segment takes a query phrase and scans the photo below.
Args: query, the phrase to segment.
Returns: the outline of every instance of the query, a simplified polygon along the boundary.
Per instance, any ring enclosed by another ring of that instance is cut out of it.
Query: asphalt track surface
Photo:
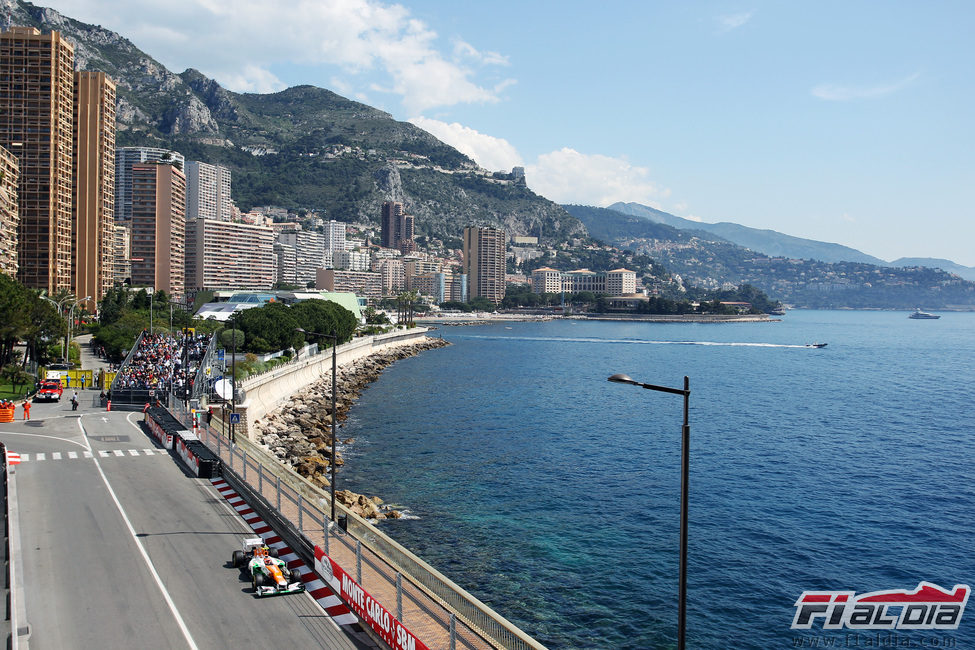
[[[31,633],[27,642],[32,650],[80,648],[357,648],[307,594],[255,599],[250,584],[228,561],[249,529],[207,480],[191,476],[174,454],[161,448],[138,426],[142,413],[104,411],[94,406],[98,392],[84,391],[81,409],[72,413],[67,390],[60,404],[34,404],[31,422],[24,422],[18,406],[16,423],[0,425],[0,441],[28,459],[14,467],[19,515],[23,594]]]

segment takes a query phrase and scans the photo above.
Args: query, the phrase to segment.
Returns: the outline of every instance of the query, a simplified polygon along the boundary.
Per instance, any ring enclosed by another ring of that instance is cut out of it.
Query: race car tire
[[[243,550],[234,550],[232,556],[232,565],[235,569],[241,567],[244,561],[245,557]]]
[[[266,576],[262,573],[255,573],[253,576],[253,586],[256,593],[259,587],[265,586],[266,580]]]
[[[273,558],[278,558],[279,554],[278,549],[274,548],[269,548],[268,554]]]

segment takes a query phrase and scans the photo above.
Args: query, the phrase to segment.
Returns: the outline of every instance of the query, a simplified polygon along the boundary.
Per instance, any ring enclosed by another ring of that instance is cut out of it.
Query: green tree
[[[354,315],[349,311],[340,305],[331,301],[315,299],[298,302],[290,308],[300,327],[308,332],[315,332],[323,334],[337,333],[339,343],[349,340],[353,335],[358,324]],[[330,339],[304,334],[301,339],[316,342],[322,345]]]
[[[244,350],[245,336],[243,331],[239,329],[235,329],[231,327],[226,327],[221,332],[219,336],[219,340],[223,348],[230,350],[235,349],[235,345],[237,350]]]
[[[234,315],[238,328],[244,331],[246,339],[245,351],[260,353],[275,350],[283,350],[300,345],[301,339],[300,333],[294,331],[299,327],[298,321],[292,313],[289,307],[279,302],[270,302],[260,307],[245,310]]]

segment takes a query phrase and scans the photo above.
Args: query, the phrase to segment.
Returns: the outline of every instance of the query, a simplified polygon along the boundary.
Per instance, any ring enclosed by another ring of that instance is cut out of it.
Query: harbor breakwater
[[[337,428],[346,418],[348,412],[367,386],[377,380],[384,369],[395,362],[429,350],[450,344],[442,339],[426,337],[407,344],[382,350],[338,367],[335,413],[332,413],[332,379],[330,371],[319,379],[295,392],[277,408],[254,422],[254,439],[282,462],[319,487],[330,488],[328,476],[332,462],[339,468],[344,462],[339,453],[332,459],[331,440],[332,417],[336,418]],[[401,515],[396,511],[385,508],[381,499],[341,490],[336,492],[336,499],[359,516],[368,519],[396,518]],[[337,434],[343,444],[353,444],[351,437],[343,439]]]

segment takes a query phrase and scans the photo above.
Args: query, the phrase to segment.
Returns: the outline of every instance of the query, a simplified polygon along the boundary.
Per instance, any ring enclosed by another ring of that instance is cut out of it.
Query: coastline
[[[479,325],[498,322],[541,322],[559,319],[596,321],[615,321],[661,323],[731,323],[754,322],[780,322],[781,318],[765,314],[747,314],[725,315],[693,314],[670,315],[664,314],[535,314],[492,312],[473,312],[460,314],[449,314],[419,318],[415,319],[419,323],[454,326]]]
[[[282,463],[291,467],[300,475],[322,488],[330,487],[328,475],[332,461],[331,454],[331,375],[327,374],[315,382],[295,393],[281,406],[255,422],[257,442]],[[428,336],[417,343],[372,354],[337,368],[336,421],[338,430],[365,388],[379,378],[383,370],[397,361],[417,355],[422,352],[451,345],[445,340]],[[352,510],[357,515],[366,519],[399,518],[400,512],[382,507],[382,498],[352,493],[347,490],[336,490],[336,500]],[[355,440],[341,438],[341,431],[336,432],[337,441],[343,444],[352,444]],[[345,463],[337,451],[334,463],[338,468]]]

